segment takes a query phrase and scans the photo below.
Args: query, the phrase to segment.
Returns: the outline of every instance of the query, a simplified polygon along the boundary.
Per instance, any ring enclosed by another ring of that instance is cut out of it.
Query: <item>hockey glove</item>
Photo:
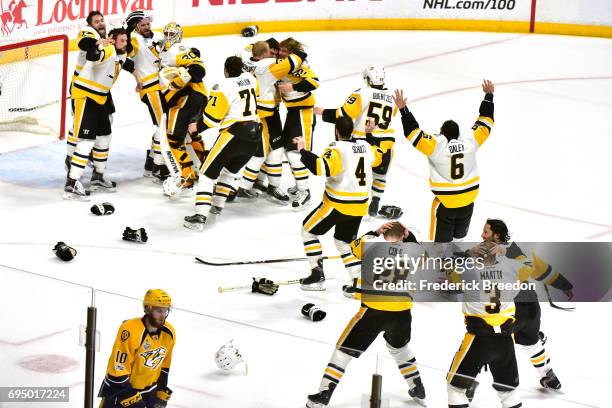
[[[397,219],[401,217],[403,213],[402,209],[400,207],[389,205],[385,205],[380,209],[378,214],[383,217],[389,219]]]
[[[131,227],[126,227],[123,233],[123,240],[128,241],[143,243],[145,243],[148,241],[148,237],[144,228],[140,228],[136,230],[129,228]]]
[[[142,395],[138,392],[134,391],[136,392],[126,397],[121,396],[117,398],[119,403],[121,407],[140,408],[145,408],[146,406],[143,401],[142,399]]]
[[[155,398],[155,400],[153,403],[152,408],[165,408],[171,396],[172,392],[168,387],[164,387],[162,388],[157,390]]]
[[[268,295],[274,295],[278,290],[279,286],[272,281],[264,278],[257,279],[253,277],[252,292],[256,293],[260,293]]]
[[[53,249],[53,251],[57,257],[66,262],[71,260],[76,256],[77,252],[75,249],[67,245],[63,242],[58,242]]]
[[[92,213],[99,216],[102,215],[108,215],[112,214],[116,211],[114,207],[111,203],[105,202],[104,203],[98,204],[93,205],[90,209]]]

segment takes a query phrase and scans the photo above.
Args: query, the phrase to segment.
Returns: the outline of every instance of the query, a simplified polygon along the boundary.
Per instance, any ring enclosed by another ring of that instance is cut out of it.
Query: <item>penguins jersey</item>
[[[480,326],[484,323],[493,328],[494,333],[502,333],[502,326],[509,321],[514,321],[515,307],[513,300],[520,290],[494,288],[490,290],[484,290],[483,282],[488,281],[494,285],[499,284],[513,284],[537,276],[536,270],[529,265],[518,260],[502,257],[498,257],[494,265],[467,268],[458,280],[471,284],[475,281],[482,290],[465,290],[463,294],[463,302],[462,307],[468,328]]]
[[[237,122],[252,121],[258,121],[257,109],[257,105],[256,101],[259,90],[257,79],[249,73],[243,72],[240,76],[226,78],[219,84],[213,86],[209,99],[203,114],[203,123],[208,128],[220,126],[221,130],[225,129]]]
[[[293,83],[293,91],[287,92],[281,92],[282,100],[287,108],[310,108],[315,106],[315,98],[311,91],[316,90],[319,86],[319,80],[315,73],[311,69],[306,61],[303,61],[300,67],[292,71],[281,79],[281,82],[289,83]]]
[[[135,68],[141,76],[142,84],[142,90],[138,93],[141,98],[146,94],[152,92],[160,91],[159,75],[160,65],[160,50],[164,40],[163,35],[154,31],[152,38],[145,38],[140,33],[132,32],[130,38],[132,49],[127,57],[134,61]]]
[[[300,69],[303,59],[299,56],[295,54],[291,54],[288,58],[277,60],[274,58],[268,58],[256,61],[250,61],[249,64],[254,68],[252,73],[258,79],[260,88],[260,93],[257,99],[257,106],[260,117],[263,118],[271,116],[280,103],[281,98],[276,84],[279,79],[295,71]]]
[[[109,44],[100,50],[98,60],[94,61],[87,60],[79,74],[74,81],[72,89],[72,99],[89,98],[101,105],[105,103],[111,88],[118,76],[122,66],[126,60],[126,55],[117,55],[114,45]]]
[[[99,34],[93,27],[89,26],[84,26],[79,32],[77,38],[77,45],[79,48],[77,55],[77,60],[75,69],[71,81],[72,84],[83,68],[86,62],[86,56],[87,52],[83,48],[88,46],[93,42],[94,43],[101,38]]]
[[[181,43],[176,43],[161,52],[161,66],[164,68],[185,68],[188,72],[184,75],[175,76],[168,80],[162,75],[160,75],[160,83],[162,92],[166,101],[171,104],[178,100],[182,96],[186,95],[191,90],[207,97],[207,91],[202,79],[205,74],[205,66],[202,60],[188,47]]]
[[[323,199],[327,203],[343,214],[355,216],[363,216],[367,214],[369,197],[372,181],[372,168],[382,163],[382,151],[362,140],[351,140],[349,141],[337,141],[330,144],[321,157],[310,156],[302,149],[302,160],[308,169],[316,175],[323,175],[327,177]],[[308,157],[317,157],[313,162]]]
[[[421,256],[424,251],[419,243],[391,243],[385,240],[383,236],[378,236],[371,232],[365,234],[351,243],[351,249],[353,254],[357,259],[363,260],[367,250],[368,256],[384,258],[397,255],[417,258]],[[403,292],[377,290],[373,288],[365,289],[362,287],[361,278],[359,278],[357,283],[358,289],[355,297],[361,300],[363,306],[379,310],[388,311],[404,311],[412,308],[412,299],[407,291]],[[405,274],[409,271],[402,271],[394,268],[379,275],[379,280],[390,283],[395,283],[406,278]],[[368,247],[365,243],[384,243],[388,245],[375,248]],[[388,252],[379,254],[377,253],[371,254],[369,251],[378,251],[383,248]]]
[[[397,109],[394,105],[393,96],[391,92],[386,88],[380,89],[368,87],[355,90],[347,99],[343,106],[335,111],[335,118],[342,116],[349,116],[354,122],[353,138],[366,138],[365,126],[368,119],[372,120],[376,123],[377,127],[372,131],[372,135],[376,140],[375,144],[385,151],[391,149],[395,142],[394,131],[391,125],[392,119],[397,113]]]
[[[108,363],[106,375],[99,393],[99,397],[109,397],[126,388],[130,387],[137,391],[146,392],[155,388],[160,375],[167,375],[171,366],[172,354],[176,338],[174,328],[167,322],[153,334],[148,332],[142,318],[134,318],[123,322],[118,331]]]
[[[480,109],[480,115],[472,128],[472,133],[465,135],[461,134],[457,139],[449,141],[442,135],[431,135],[422,131],[411,112],[402,116],[402,120],[407,139],[415,148],[428,157],[430,168],[430,177],[429,182],[431,190],[444,206],[448,208],[464,207],[474,202],[478,194],[479,184],[479,175],[476,158],[477,149],[488,139],[493,123],[493,103],[491,94],[491,100],[483,100]]]

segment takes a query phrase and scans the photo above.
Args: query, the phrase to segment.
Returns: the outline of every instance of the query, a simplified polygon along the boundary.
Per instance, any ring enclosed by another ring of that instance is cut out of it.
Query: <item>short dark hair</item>
[[[119,28],[114,28],[107,34],[108,38],[112,38],[111,37],[115,38],[120,35],[124,34],[127,35],[127,31],[123,28],[121,27],[117,27]]]
[[[90,26],[93,20],[93,17],[98,16],[98,15],[104,17],[104,15],[98,10],[93,10],[87,15],[86,20],[87,24]]]
[[[341,116],[336,119],[335,125],[335,129],[338,133],[341,140],[346,140],[350,139],[353,131],[353,121],[350,117],[346,116]]]
[[[459,127],[457,123],[452,120],[448,120],[443,123],[443,124],[441,128],[440,133],[446,137],[448,141],[456,139],[459,137]]]
[[[243,71],[243,66],[244,66],[243,62],[241,58],[237,56],[229,56],[225,62],[224,67],[229,77],[237,77],[241,75]]]
[[[274,38],[273,37],[268,39],[264,42],[268,43],[270,49],[280,50],[280,45],[278,41]]]
[[[494,235],[498,235],[500,241],[505,243],[509,241],[510,239],[508,228],[504,221],[497,219],[487,219],[486,224],[489,225]]]
[[[396,221],[394,221],[393,223],[392,221],[390,228],[388,229],[383,233],[384,237],[388,237],[391,236],[396,237],[403,238],[405,231],[403,226],[400,222]]]

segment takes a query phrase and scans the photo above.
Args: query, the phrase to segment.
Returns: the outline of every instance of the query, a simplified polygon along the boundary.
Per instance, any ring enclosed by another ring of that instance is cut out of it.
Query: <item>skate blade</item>
[[[116,188],[117,187],[108,188],[100,186],[93,185],[92,184],[88,190],[88,191],[93,192],[100,192],[113,193],[117,191]]]
[[[64,200],[77,201],[87,202],[91,200],[92,199],[88,196],[81,196],[73,193],[65,192],[64,191],[63,198]]]
[[[268,195],[266,195],[266,199],[271,202],[277,204],[277,205],[286,206],[289,204],[289,200],[283,201],[284,200],[280,200]]]
[[[312,284],[308,285],[300,284],[300,288],[305,291],[325,291],[326,289],[323,285],[322,283],[315,283],[317,284]]]
[[[197,224],[186,222],[184,222],[183,225],[185,228],[196,231],[200,232],[204,230],[204,224]]]
[[[419,405],[425,407],[427,407],[427,405],[425,401],[426,400],[423,400],[416,398],[413,397],[413,400]]]
[[[150,171],[147,171],[143,172],[143,177],[147,178],[151,178],[154,177],[152,172]]]
[[[296,207],[292,206],[292,210],[296,212],[304,211],[310,207],[310,202],[307,203]]]

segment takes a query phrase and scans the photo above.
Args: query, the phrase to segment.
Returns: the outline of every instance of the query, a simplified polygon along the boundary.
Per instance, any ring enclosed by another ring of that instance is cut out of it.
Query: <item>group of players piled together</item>
[[[125,27],[106,31],[103,14],[92,11],[78,37],[79,57],[70,88],[75,123],[68,138],[67,175],[64,198],[87,200],[89,193],[80,182],[84,169],[91,160],[93,168],[90,190],[112,191],[117,185],[104,176],[109,151],[113,105],[110,90],[122,68],[134,75],[141,100],[147,105],[155,130],[145,164],[145,175],[164,185],[165,194],[172,196],[195,190],[195,214],[184,218],[186,228],[202,230],[210,213],[220,214],[228,198],[257,199],[260,190],[274,202],[302,210],[310,202],[309,173],[327,178],[322,202],[303,219],[302,241],[312,272],[299,282],[304,290],[324,290],[325,277],[320,236],[334,228],[334,241],[353,284],[343,286],[344,295],[361,300],[361,308],[345,329],[322,376],[319,392],[308,396],[307,408],[326,408],[350,361],[365,351],[381,332],[414,400],[425,406],[425,390],[410,346],[412,301],[409,294],[370,293],[361,287],[359,278],[365,242],[383,241],[396,246],[398,252],[404,251],[406,242],[416,256],[421,250],[414,234],[399,222],[389,222],[357,239],[363,216],[377,215],[395,142],[391,120],[400,111],[404,136],[418,151],[429,157],[430,186],[434,196],[429,240],[442,244],[463,239],[467,234],[479,185],[476,152],[489,136],[493,123],[493,84],[485,79],[482,87],[485,95],[471,133],[461,133],[456,121],[446,120],[436,136],[422,131],[407,105],[402,91],[390,92],[385,86],[385,69],[369,65],[364,72],[365,86],[352,93],[340,109],[316,108],[313,92],[319,85],[301,44],[293,38],[256,42],[249,47],[249,55],[227,57],[224,66],[225,79],[208,90],[203,82],[206,72],[198,50],[182,43],[182,28],[176,23],[166,24],[161,35],[151,30],[151,18],[140,10],[128,15]],[[559,389],[561,385],[551,368],[540,327],[540,306],[534,293],[523,291],[514,300],[506,301],[493,294],[488,298],[464,299],[467,332],[448,373],[448,405],[453,408],[468,407],[478,384],[475,378],[483,367],[489,366],[503,408],[521,407],[514,342],[524,349],[539,372],[543,388]],[[161,289],[149,290],[144,301],[145,317],[124,321],[117,336],[100,395],[103,407],[165,407],[170,397],[168,378],[175,333],[166,319],[171,306],[170,296]],[[466,251],[462,256],[483,258],[491,276],[512,276],[522,280],[531,278],[566,292],[571,297],[572,285],[537,255],[525,256],[517,245],[509,243],[508,227],[501,220],[489,219],[483,229],[483,243]],[[335,125],[335,139],[319,157],[312,150],[316,115]],[[283,160],[287,159],[296,184],[285,194],[280,188]],[[200,134],[211,127],[220,129],[214,144],[205,147]],[[283,124],[278,110],[282,102],[288,111]]]

